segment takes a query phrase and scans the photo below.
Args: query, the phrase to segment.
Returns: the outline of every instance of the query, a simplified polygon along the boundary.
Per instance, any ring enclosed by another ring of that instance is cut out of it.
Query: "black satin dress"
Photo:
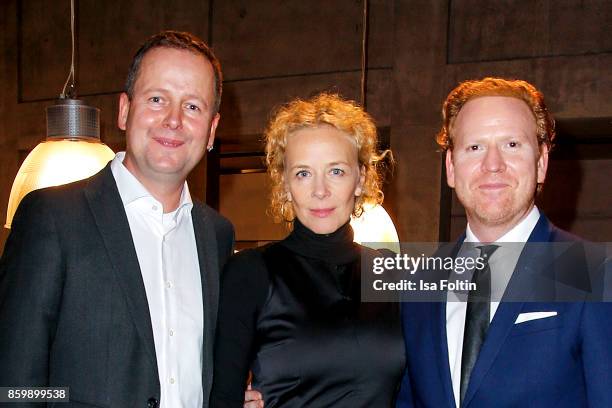
[[[296,220],[293,232],[285,240],[260,249],[243,251],[230,260],[223,273],[215,352],[213,388],[210,407],[242,407],[245,387],[249,369],[253,374],[252,387],[262,392],[266,408],[281,407],[392,407],[405,362],[398,303],[360,303],[360,251],[373,251],[353,243],[353,231],[348,223],[332,234],[318,236]]]

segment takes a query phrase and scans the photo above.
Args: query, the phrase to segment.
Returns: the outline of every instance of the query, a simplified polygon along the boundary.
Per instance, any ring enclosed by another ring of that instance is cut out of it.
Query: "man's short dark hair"
[[[141,63],[146,53],[155,48],[163,47],[186,50],[204,56],[211,64],[213,68],[215,80],[215,96],[214,113],[218,112],[221,101],[222,89],[222,73],[220,63],[209,46],[200,39],[191,33],[168,30],[159,33],[148,39],[140,48],[134,56],[130,66],[125,86],[125,91],[131,101],[135,83],[138,76]]]

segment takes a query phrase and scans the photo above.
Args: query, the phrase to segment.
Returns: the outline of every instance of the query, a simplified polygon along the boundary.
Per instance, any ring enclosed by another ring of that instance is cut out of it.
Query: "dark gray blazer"
[[[64,186],[35,191],[26,196],[19,207],[0,264],[0,386],[69,386],[72,405],[61,406],[139,407],[156,406],[160,398],[160,390],[151,322],[145,290],[127,218],[109,164],[102,171],[88,179]],[[217,317],[220,270],[233,249],[233,228],[230,222],[205,205],[193,203],[192,216],[202,280],[204,330],[203,335],[203,389],[206,408],[212,382],[213,343]]]

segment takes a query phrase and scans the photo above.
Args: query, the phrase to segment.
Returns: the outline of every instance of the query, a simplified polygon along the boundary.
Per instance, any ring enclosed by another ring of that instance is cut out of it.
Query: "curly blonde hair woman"
[[[358,150],[358,163],[365,176],[361,194],[356,198],[353,215],[358,216],[362,213],[364,203],[380,204],[383,200],[383,193],[381,189],[381,169],[386,157],[392,164],[393,160],[390,150],[386,150],[381,153],[377,151],[378,143],[376,127],[370,115],[354,102],[343,98],[336,94],[322,93],[309,99],[303,100],[297,99],[281,107],[272,118],[265,132],[266,152],[266,162],[272,185],[271,198],[271,213],[277,222],[281,220],[292,222],[295,216],[293,209],[287,198],[285,182],[285,153],[288,137],[294,132],[307,128],[316,128],[322,126],[330,126],[349,135],[354,141]]]
[[[322,94],[308,100],[295,100],[276,112],[266,133],[268,166],[273,182],[272,209],[293,225],[292,231],[286,239],[258,248],[241,251],[228,262],[222,274],[214,368],[214,382],[211,405],[217,408],[242,408],[244,386],[251,370],[253,389],[261,392],[267,408],[282,407],[327,407],[342,408],[365,407],[392,407],[395,393],[405,364],[398,303],[363,302],[361,296],[361,264],[380,253],[356,244],[349,221],[351,214],[361,212],[364,201],[381,202],[382,196],[377,168],[383,155],[376,153],[376,129],[370,117],[357,105],[336,95]]]

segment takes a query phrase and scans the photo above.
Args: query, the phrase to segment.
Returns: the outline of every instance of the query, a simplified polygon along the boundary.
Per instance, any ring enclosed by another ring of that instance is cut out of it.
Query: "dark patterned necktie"
[[[462,405],[468,386],[472,370],[476,362],[481,347],[485,339],[486,334],[490,321],[491,279],[491,273],[489,263],[489,257],[500,247],[496,245],[489,245],[485,246],[479,246],[480,251],[480,256],[484,261],[484,265],[481,269],[475,268],[471,283],[472,282],[476,283],[476,290],[470,291],[468,295],[461,365],[460,400]]]

